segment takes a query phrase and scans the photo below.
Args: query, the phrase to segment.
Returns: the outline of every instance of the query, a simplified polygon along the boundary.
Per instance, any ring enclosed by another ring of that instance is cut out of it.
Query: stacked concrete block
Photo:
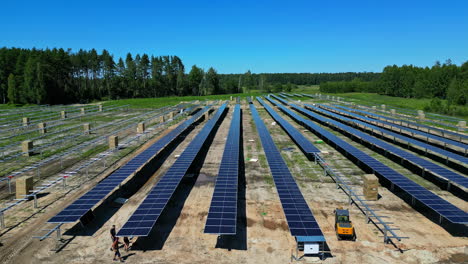
[[[386,111],[384,110],[386,110],[386,105],[384,104],[381,105],[382,110]]]
[[[103,111],[103,105],[99,104],[98,107],[98,111],[101,112]]]
[[[166,116],[162,115],[160,117],[160,123],[164,123],[165,121],[165,117]]]
[[[89,123],[84,123],[83,126],[84,133],[88,135],[90,134],[91,126]]]
[[[42,134],[48,133],[47,132],[46,123],[44,122],[40,122],[42,123],[38,123],[39,132]]]
[[[394,109],[390,109],[391,115],[395,116],[396,114],[396,110]]]
[[[144,133],[145,131],[145,123],[141,122],[142,123],[138,123],[137,129],[137,133]]]
[[[418,110],[418,119],[422,121],[423,120],[425,119],[425,115],[424,111],[420,110]]]
[[[23,126],[29,126],[30,122],[30,118],[28,117],[23,117],[22,120]]]
[[[63,119],[67,118],[67,114],[66,111],[61,111],[61,118]]]
[[[363,193],[366,200],[376,201],[378,198],[378,192],[379,182],[377,177],[373,174],[366,174],[364,175],[363,176],[363,183],[364,181],[363,188]]]
[[[109,149],[114,149],[118,148],[118,136],[112,135],[113,136],[109,136]]]
[[[25,198],[25,195],[28,195],[33,189],[33,177],[21,177],[17,179],[16,180],[16,198],[19,199]]]
[[[85,115],[86,111],[85,113],[85,108],[80,108],[80,111],[81,115]]]
[[[466,121],[459,121],[457,125],[460,131],[465,131],[466,127]]]
[[[32,152],[33,146],[33,141],[29,140],[26,140],[22,142],[22,148],[23,156],[29,157],[30,156],[34,153]]]

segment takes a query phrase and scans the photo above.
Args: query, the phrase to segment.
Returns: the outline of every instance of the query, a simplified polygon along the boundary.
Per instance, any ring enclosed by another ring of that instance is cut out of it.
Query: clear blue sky
[[[163,1],[154,0],[112,1],[103,0],[59,1],[32,1],[10,0],[3,1],[0,16],[0,46],[30,48],[59,47],[77,49],[108,49],[115,57],[124,56],[128,52],[155,55],[176,55],[181,57],[187,69],[194,64],[204,68],[212,66],[222,73],[240,73],[249,69],[253,72],[331,72],[354,71],[381,71],[384,66],[391,64],[412,64],[420,66],[431,66],[437,60],[444,61],[449,57],[456,65],[468,60],[468,0],[441,1],[423,0],[323,1],[306,0],[302,1],[265,1],[261,0],[213,1],[196,0],[188,1],[167,0]]]

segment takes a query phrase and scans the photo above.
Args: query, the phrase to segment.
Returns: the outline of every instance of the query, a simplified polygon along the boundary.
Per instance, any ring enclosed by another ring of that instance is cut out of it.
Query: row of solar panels
[[[364,126],[376,131],[380,132],[392,137],[397,138],[408,143],[418,146],[428,151],[439,154],[442,156],[458,161],[463,164],[468,165],[468,158],[446,150],[414,139],[391,131],[387,129],[376,126],[370,124],[373,120],[367,117],[326,105],[318,105],[319,107],[334,111],[341,115],[349,116],[356,119],[346,118],[342,116],[335,118],[339,118],[344,121],[350,122]],[[362,122],[357,119],[370,121],[368,123]]]
[[[449,221],[458,224],[468,224],[468,214],[462,210],[433,193],[380,162],[343,140],[312,122],[303,118],[292,111],[273,100],[270,100],[276,105],[285,113],[302,125],[314,132],[319,136],[324,138],[333,143],[337,149],[340,149],[363,164],[378,176],[383,178],[409,195]],[[291,103],[289,104],[292,108],[310,118],[314,118],[316,114],[303,108]],[[288,103],[284,99],[282,103]],[[277,99],[281,99],[275,96],[272,96]]]
[[[122,227],[116,235],[122,237],[131,236],[148,236],[156,222],[167,205],[182,179],[186,174],[208,138],[226,110],[226,104],[222,104],[212,118],[208,121],[202,129],[190,143],[174,163],[160,179],[137,209]]]
[[[307,237],[309,241],[313,241],[317,242],[325,240],[322,232],[301,192],[276,146],[271,136],[253,104],[250,104],[250,109],[267,159],[278,193],[287,221],[291,234],[296,237]]]
[[[400,129],[404,131],[407,131],[411,133],[442,142],[442,143],[459,147],[465,150],[465,153],[468,145],[461,142],[456,141],[439,136],[429,133],[403,126],[390,122],[379,119],[377,118],[384,118],[382,119],[392,120],[385,116],[375,114],[362,110],[354,109],[338,105],[334,105],[344,109],[356,112],[362,113],[373,118],[374,120],[386,125]],[[461,134],[456,133],[457,137]],[[399,121],[401,120],[393,119],[395,121]],[[444,130],[445,134],[448,132]],[[418,124],[414,125],[422,126]],[[434,127],[429,127],[432,129]]]
[[[284,119],[277,113],[267,104],[266,105],[261,98],[257,97],[257,101],[262,105],[273,118],[288,134],[295,142],[300,148],[307,157],[312,157],[314,153],[320,152],[309,140],[295,129],[294,126]]]
[[[241,112],[240,105],[236,104],[233,111],[232,118],[222,157],[208,214],[204,231],[206,233],[222,235],[231,235],[236,234],[237,211],[238,189],[239,166],[241,143],[240,139],[241,135]]]
[[[105,179],[99,183],[92,189],[78,199],[49,220],[50,223],[68,223],[77,221],[92,208],[109,194],[114,189],[122,183],[126,179],[135,172],[176,138],[193,124],[199,117],[210,109],[210,107],[206,107],[197,113],[189,119],[181,124],[176,128],[145,150],[133,158],[126,164],[114,172]]]
[[[334,120],[316,115],[313,117],[321,122],[322,122],[340,129],[352,135],[368,142],[386,151],[402,158],[431,172],[463,187],[468,189],[468,178],[465,177],[457,173],[438,165],[392,145],[358,130]],[[305,104],[307,107],[321,114],[327,115],[339,119],[342,118],[338,115],[323,109],[310,105]]]

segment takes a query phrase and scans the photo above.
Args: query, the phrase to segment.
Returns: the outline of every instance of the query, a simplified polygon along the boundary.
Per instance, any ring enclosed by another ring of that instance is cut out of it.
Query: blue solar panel
[[[310,98],[316,98],[314,96],[307,94],[302,93],[302,95]]]
[[[450,170],[440,166],[406,151],[394,146],[383,141],[351,127],[334,120],[314,115],[313,117],[322,122],[327,123],[344,131],[360,138],[377,146],[406,160],[422,167],[426,170],[435,173],[435,174],[461,186],[468,188],[468,178],[461,175]],[[309,108],[326,115],[332,116],[338,119],[345,119],[349,120],[338,115],[323,109],[310,105],[305,105]]]
[[[468,224],[468,214],[462,210],[433,193],[385,165],[326,130],[307,119],[301,117],[285,107],[272,100],[281,110],[297,122],[304,126],[318,135],[328,140],[334,144],[336,148],[342,150],[351,156],[355,158],[372,170],[378,176],[387,180],[395,186],[443,217],[450,222],[458,224]],[[317,116],[314,113],[291,103],[290,106],[297,111],[309,117]]]
[[[468,145],[461,142],[456,141],[439,136],[434,135],[430,133],[423,132],[419,130],[395,124],[391,122],[385,121],[379,119],[378,122],[406,131],[410,132],[410,133],[422,136],[447,144],[459,147],[465,149],[465,154],[468,147]],[[378,116],[379,117],[384,119],[398,121],[402,120],[399,120],[376,114],[361,110],[347,108],[340,106],[341,107],[352,111],[359,112],[374,118],[376,121]],[[452,133],[448,131],[434,128],[429,126],[425,126],[433,130],[438,130],[448,134],[453,134],[459,136],[464,136],[457,133]],[[424,126],[420,124],[412,123],[414,125],[420,126]],[[403,122],[411,123],[407,121]]]
[[[347,111],[324,105],[320,105],[320,107],[329,109],[337,111],[341,114],[345,114],[352,117],[356,119],[351,119],[347,118],[341,117],[341,119],[349,122],[353,122],[360,125],[369,127],[375,131],[382,132],[390,136],[394,137],[425,149],[426,151],[430,151],[434,153],[437,153],[441,155],[451,159],[456,160],[464,164],[468,164],[468,158],[446,150],[440,148],[405,136],[391,131],[387,129],[375,126],[371,124],[362,122],[358,120],[359,119],[364,120],[367,122],[372,122],[373,119]]]
[[[307,157],[312,157],[314,153],[319,153],[320,151],[304,136],[292,125],[284,119],[267,104],[261,99],[258,96],[257,99],[261,105],[262,105],[278,124],[282,127],[298,146],[303,152]]]
[[[238,185],[240,151],[241,145],[240,146],[241,124],[241,113],[240,106],[238,103],[234,109],[233,115],[221,162],[207,219],[205,226],[204,233],[207,233],[223,235],[232,235],[236,234],[237,207]]]
[[[65,223],[74,222],[78,220],[88,211],[109,194],[109,193],[129,176],[133,174],[137,169],[143,165],[164,148],[189,127],[203,114],[211,108],[206,106],[204,109],[200,111],[192,117],[181,124],[162,138],[132,159],[125,165],[118,169],[77,200],[48,221],[51,223]]]
[[[162,177],[149,193],[146,198],[118,232],[116,236],[148,236],[150,232],[178,186],[180,182],[185,175],[195,159],[198,155],[203,145],[226,110],[226,104],[223,104],[186,148],[176,161]]]
[[[323,234],[310,209],[301,192],[276,146],[267,128],[261,119],[254,105],[252,103],[250,107],[253,118],[270,168],[287,221],[290,231],[293,236],[311,236],[318,237],[323,240],[324,239]]]

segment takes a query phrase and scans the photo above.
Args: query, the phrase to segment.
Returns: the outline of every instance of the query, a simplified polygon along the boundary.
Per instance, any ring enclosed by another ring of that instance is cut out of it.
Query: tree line
[[[444,63],[437,62],[431,67],[419,67],[411,65],[406,65],[400,66],[394,65],[385,67],[380,75],[376,80],[370,81],[362,80],[357,78],[351,81],[325,82],[320,85],[320,91],[324,92],[333,93],[362,92],[372,92],[391,96],[409,98],[434,98],[431,104],[435,107],[441,107],[441,99],[447,99],[447,109],[452,105],[466,105],[468,102],[468,61],[458,66],[448,60]]]
[[[0,103],[27,104],[61,104],[78,102],[83,103],[95,100],[195,95],[205,95],[248,92],[254,90],[269,92],[291,91],[298,85],[313,85],[328,81],[352,80],[357,77],[369,82],[379,77],[379,73],[267,73],[255,74],[248,71],[242,74],[220,74],[212,67],[206,70],[194,65],[188,70],[178,56],[150,56],[146,54],[133,54],[129,53],[123,58],[115,59],[106,49],[99,52],[94,49],[74,52],[70,49],[24,49],[2,47],[0,51]]]

